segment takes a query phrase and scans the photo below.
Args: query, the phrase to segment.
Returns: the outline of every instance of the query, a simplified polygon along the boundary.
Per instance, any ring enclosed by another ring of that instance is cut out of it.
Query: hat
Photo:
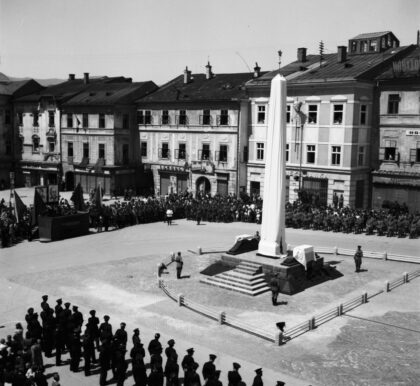
[[[240,364],[239,364],[235,362],[233,364],[233,368],[237,370],[237,369],[241,368]]]
[[[214,360],[218,357],[216,355],[212,354],[210,354],[209,357],[211,360]]]
[[[106,315],[102,318],[107,321],[111,318],[107,315]]]
[[[88,313],[91,313],[89,314],[93,316],[97,313],[96,312],[95,310],[92,310]]]
[[[281,381],[277,381],[277,386],[285,386],[285,382]]]
[[[172,339],[171,339],[167,342],[169,346],[173,346],[175,343],[176,342]]]
[[[28,309],[27,312],[30,313],[34,311],[34,307],[33,309],[32,307]]]
[[[121,327],[125,327],[126,325],[126,323],[122,322],[120,324]]]
[[[188,353],[193,353],[194,352],[194,348],[190,348],[186,350]]]
[[[136,328],[132,331],[135,332],[140,332],[139,328]]]
[[[75,305],[74,304],[72,308],[75,310],[79,309],[77,308],[79,307]]]
[[[359,249],[361,249],[361,246],[359,245],[356,247]]]
[[[69,302],[67,302],[63,304],[67,307],[69,307],[71,303]]]
[[[254,371],[258,374],[261,374],[262,372],[262,368],[259,368]]]
[[[48,299],[48,295],[43,295],[42,298],[43,300],[47,300]]]
[[[55,301],[60,304],[62,303],[62,299],[60,298]]]
[[[156,339],[160,338],[160,334],[158,333],[156,333],[155,336]]]

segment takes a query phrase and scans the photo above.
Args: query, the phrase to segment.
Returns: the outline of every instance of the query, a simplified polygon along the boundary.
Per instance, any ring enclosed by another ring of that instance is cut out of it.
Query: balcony
[[[169,159],[170,157],[170,149],[168,148],[159,148],[158,151],[158,158],[161,159]]]
[[[176,118],[176,124],[180,126],[187,126],[189,124],[189,120],[187,116],[185,115],[177,115]]]
[[[218,115],[217,118],[217,126],[228,126],[230,123],[230,117],[227,115]]]

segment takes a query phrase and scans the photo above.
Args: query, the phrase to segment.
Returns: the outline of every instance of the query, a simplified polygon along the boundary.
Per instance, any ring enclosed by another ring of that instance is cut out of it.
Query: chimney
[[[254,78],[258,78],[260,76],[260,72],[261,68],[258,65],[258,63],[256,63],[254,69]]]
[[[344,63],[347,59],[347,47],[345,46],[338,46],[337,49],[338,49],[338,53],[337,62],[340,63]]]
[[[84,73],[84,84],[88,84],[89,82],[89,73]]]
[[[69,74],[68,80],[70,81],[75,80],[75,74]]]
[[[188,67],[186,67],[184,71],[184,84],[188,84],[191,80],[191,71],[188,70]]]
[[[212,67],[208,61],[208,64],[206,66],[206,79],[211,79],[213,77],[212,68]]]
[[[420,46],[420,30],[418,30],[417,33],[417,46]]]
[[[306,53],[307,49],[305,48],[298,48],[297,53],[297,58],[299,62],[306,62]]]

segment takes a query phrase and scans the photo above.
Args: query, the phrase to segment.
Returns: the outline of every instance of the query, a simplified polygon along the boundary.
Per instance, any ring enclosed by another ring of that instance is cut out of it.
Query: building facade
[[[418,47],[405,57],[394,61],[377,79],[379,84],[380,104],[379,158],[372,174],[373,185],[372,204],[373,208],[381,208],[384,204],[396,202],[407,205],[411,211],[420,211],[420,48]]]
[[[105,194],[122,194],[126,188],[139,193],[144,185],[144,178],[141,166],[139,134],[136,123],[136,106],[134,101],[152,92],[158,88],[154,82],[141,82],[133,83],[130,78],[126,79],[120,78],[94,84],[66,101],[62,105],[61,124],[62,156],[63,174],[67,190],[72,190],[76,184],[80,183],[84,191],[88,193],[100,185],[104,190]]]
[[[170,81],[153,94],[138,101],[138,127],[140,134],[140,141],[142,162],[152,169],[155,193],[162,195],[185,192],[219,194],[237,194],[246,189],[246,164],[247,134],[249,111],[249,103],[244,87],[245,82],[261,75],[257,66],[254,74],[213,74],[210,63],[206,67],[206,74],[192,74],[186,67],[184,74]]]
[[[303,191],[322,204],[330,204],[334,194],[343,195],[344,205],[359,208],[370,207],[371,171],[372,160],[377,158],[377,138],[379,131],[377,120],[378,108],[377,90],[374,78],[387,63],[405,53],[409,48],[400,48],[399,43],[390,32],[375,34],[363,34],[349,40],[350,54],[346,46],[339,46],[337,54],[315,55],[307,55],[305,48],[298,48],[297,61],[259,78],[247,83],[247,90],[251,99],[251,109],[247,189],[251,193],[263,193],[265,155],[264,152],[267,126],[268,106],[271,79],[279,72],[287,79],[287,143],[285,151],[287,163],[288,198],[291,202],[297,199],[299,191]],[[369,39],[387,42],[373,50],[365,50],[363,42],[367,41],[369,48]]]

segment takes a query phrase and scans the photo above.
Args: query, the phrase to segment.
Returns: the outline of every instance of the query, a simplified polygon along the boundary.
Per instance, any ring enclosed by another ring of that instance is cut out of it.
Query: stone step
[[[255,272],[254,270],[251,270],[239,267],[240,268],[236,267],[234,270],[234,271],[243,273],[244,274],[248,274],[246,275],[252,276],[260,274],[259,272]]]
[[[265,280],[265,278],[261,277],[262,278],[257,278],[251,281],[243,278],[232,275],[222,273],[214,276],[213,277],[221,278],[228,281],[235,283],[245,284],[251,286],[263,283],[267,284]]]
[[[262,272],[262,267],[260,266],[256,267],[252,267],[245,264],[240,263],[234,268],[237,268],[249,271],[249,272],[260,273]]]
[[[232,277],[238,279],[240,279],[252,282],[256,280],[263,279],[265,279],[265,275],[261,273],[262,274],[257,274],[253,275],[245,274],[241,272],[237,272],[236,270],[229,270],[231,271],[226,271],[220,274],[218,274],[219,276],[223,274],[223,275]]]
[[[238,264],[240,265],[247,266],[258,269],[259,267],[260,269],[261,265],[257,263],[255,263],[244,261],[242,261]]]
[[[253,290],[237,287],[235,287],[230,284],[226,284],[226,283],[209,280],[211,278],[203,278],[199,280],[201,281],[200,282],[210,285],[240,293],[252,296],[256,296],[266,292],[270,290],[268,286],[266,286],[256,289],[251,289]]]
[[[212,282],[217,282],[226,284],[230,284],[233,287],[237,287],[247,289],[249,290],[256,289],[267,286],[267,283],[263,282],[261,282],[253,284],[237,282],[221,277],[216,276],[212,276],[207,279]]]

